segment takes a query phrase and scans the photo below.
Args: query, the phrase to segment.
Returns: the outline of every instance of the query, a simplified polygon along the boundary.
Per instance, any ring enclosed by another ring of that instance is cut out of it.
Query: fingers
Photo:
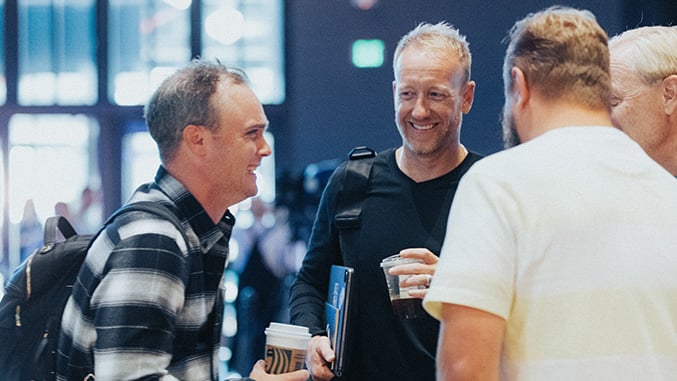
[[[429,288],[431,282],[433,277],[431,274],[416,274],[418,275],[404,276],[400,277],[400,281],[399,283],[400,287],[405,288],[412,288],[410,287],[421,289],[425,289]]]
[[[427,287],[426,289],[412,289],[408,291],[408,293],[409,297],[413,298],[424,299],[428,291]]]
[[[306,381],[310,376],[309,372],[305,369],[277,375],[273,375],[269,374],[265,371],[265,360],[258,360],[254,365],[250,373],[249,377],[255,380],[262,381]]]
[[[425,264],[432,265],[436,264],[439,259],[436,255],[426,248],[408,248],[400,251],[399,255],[405,258],[414,258],[422,260]]]
[[[335,360],[335,354],[331,347],[328,337],[324,336],[314,336],[310,341],[307,352],[306,365],[312,376],[314,381],[330,381],[335,376],[329,367],[330,363]]]
[[[329,338],[326,336],[315,336],[311,338],[308,347],[308,355],[315,358],[323,363],[328,363],[332,362],[335,358],[335,354],[331,346]]]
[[[411,274],[409,275],[422,274],[434,274],[438,260],[438,257],[429,250],[425,248],[408,248],[400,251],[400,255],[404,258],[409,258],[418,259],[424,263],[414,263],[395,266],[389,270],[391,275],[404,275]]]
[[[264,380],[269,378],[267,377],[270,377],[265,370],[265,361],[263,360],[258,360],[254,365],[250,373],[249,377],[253,379],[260,380],[258,379]]]
[[[263,360],[258,360],[254,365],[250,373],[249,377],[252,378],[256,378],[256,376],[260,376],[261,374],[265,374],[265,361]]]
[[[292,372],[275,376],[275,381],[307,381],[310,376],[309,372],[308,371],[304,369],[305,370],[299,370]]]

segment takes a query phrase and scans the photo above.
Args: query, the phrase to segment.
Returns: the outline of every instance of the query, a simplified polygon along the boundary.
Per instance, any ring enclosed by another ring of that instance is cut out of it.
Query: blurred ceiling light
[[[163,0],[165,3],[176,9],[181,10],[185,10],[189,8],[191,6],[192,0]]]
[[[234,43],[242,37],[245,23],[243,14],[235,9],[221,9],[208,15],[205,20],[205,33],[211,38],[223,44],[228,45]]]
[[[378,0],[350,0],[351,4],[352,5],[356,8],[362,10],[369,10],[376,6],[378,4]]]

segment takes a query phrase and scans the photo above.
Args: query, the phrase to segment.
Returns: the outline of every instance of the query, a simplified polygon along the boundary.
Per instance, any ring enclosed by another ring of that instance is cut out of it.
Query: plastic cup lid
[[[264,329],[266,334],[270,333],[286,335],[299,336],[310,337],[309,329],[304,326],[292,325],[288,324],[271,322],[268,328]]]

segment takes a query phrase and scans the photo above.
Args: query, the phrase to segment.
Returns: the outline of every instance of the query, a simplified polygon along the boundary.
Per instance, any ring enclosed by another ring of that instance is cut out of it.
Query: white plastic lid
[[[271,322],[268,328],[265,329],[265,333],[268,334],[288,335],[295,336],[310,337],[310,335],[308,327],[281,323]]]

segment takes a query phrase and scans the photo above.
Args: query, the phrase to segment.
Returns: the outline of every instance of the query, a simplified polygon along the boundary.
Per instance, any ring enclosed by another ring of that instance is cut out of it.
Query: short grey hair
[[[623,62],[627,65],[648,85],[652,84],[665,78],[670,75],[677,74],[677,26],[647,26],[626,31],[612,38],[609,42],[609,46],[611,50],[623,47],[631,49],[634,53],[625,57]]]
[[[144,109],[144,115],[150,135],[156,142],[162,162],[166,163],[172,160],[181,141],[184,128],[191,124],[204,126],[209,129],[217,129],[217,111],[212,102],[212,97],[217,91],[219,83],[223,81],[229,81],[235,84],[248,83],[247,75],[241,69],[224,65],[217,61],[213,63],[196,59],[164,80],[151,96]]]
[[[469,44],[464,35],[460,34],[459,30],[446,22],[443,21],[436,24],[422,23],[402,37],[399,41],[394,53],[393,64],[393,70],[397,75],[397,63],[403,51],[408,47],[415,44],[438,51],[445,54],[458,56],[460,62],[463,66],[466,77],[465,81],[470,80],[471,72],[471,65],[472,57],[469,48]]]

